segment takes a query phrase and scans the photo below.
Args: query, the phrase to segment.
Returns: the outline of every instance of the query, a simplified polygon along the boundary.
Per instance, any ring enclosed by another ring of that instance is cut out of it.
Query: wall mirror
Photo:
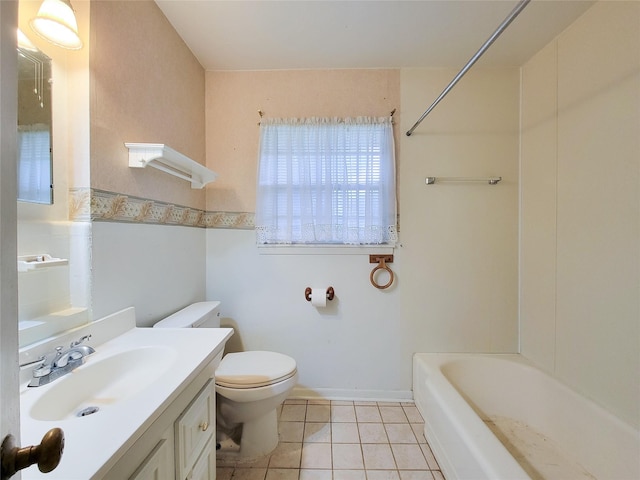
[[[21,348],[84,324],[90,320],[91,254],[91,224],[84,215],[84,204],[71,208],[70,191],[88,186],[88,137],[74,132],[84,132],[89,119],[88,98],[88,49],[70,52],[47,42],[31,33],[28,22],[37,12],[42,0],[20,0],[18,26],[18,121],[17,129],[18,151],[17,253],[18,271],[18,314],[19,344]],[[88,2],[80,2],[88,10]]]
[[[45,204],[53,204],[52,128],[51,60],[47,55],[36,49],[19,48],[18,54],[18,200],[26,202]]]

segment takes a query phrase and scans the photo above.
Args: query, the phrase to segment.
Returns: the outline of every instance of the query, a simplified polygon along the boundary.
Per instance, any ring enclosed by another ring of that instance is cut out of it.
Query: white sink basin
[[[177,360],[177,351],[169,346],[147,346],[115,353],[107,357],[94,360],[90,355],[85,364],[46,387],[34,387],[47,389],[33,405],[29,412],[30,417],[36,420],[49,421],[57,421],[85,415],[97,415],[101,411],[132,397],[157,380]]]
[[[22,471],[22,480],[39,480],[102,479],[135,446],[137,442],[191,385],[194,380],[200,381],[213,375],[222,355],[225,342],[233,333],[233,329],[223,328],[189,329],[158,329],[137,327],[134,308],[127,308],[110,316],[95,321],[83,328],[36,346],[22,358],[23,362],[54,350],[57,345],[65,345],[85,335],[92,334],[91,346],[97,351],[87,357],[86,363],[72,372],[42,387],[26,387],[31,379],[31,370],[23,368],[20,389],[21,438],[24,444],[36,444],[50,428],[59,427],[65,432],[64,456],[55,471],[44,474],[35,466]],[[98,411],[87,416],[77,417],[78,412],[89,407],[98,407]]]

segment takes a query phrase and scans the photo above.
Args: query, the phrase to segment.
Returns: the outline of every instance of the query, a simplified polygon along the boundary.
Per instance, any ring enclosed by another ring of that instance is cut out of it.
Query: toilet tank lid
[[[152,326],[159,328],[196,328],[214,312],[220,305],[220,301],[206,301],[192,304],[156,323]]]

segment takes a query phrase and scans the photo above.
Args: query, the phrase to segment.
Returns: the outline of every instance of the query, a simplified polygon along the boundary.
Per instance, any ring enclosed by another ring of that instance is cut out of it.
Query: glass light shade
[[[83,45],[78,33],[77,23],[73,9],[68,1],[58,0],[44,0],[40,7],[37,16],[30,21],[30,25],[35,32],[50,42],[63,48],[76,50],[82,48]]]
[[[34,52],[38,51],[37,47],[33,44],[27,36],[19,29],[17,31],[17,43],[19,48],[29,51]]]

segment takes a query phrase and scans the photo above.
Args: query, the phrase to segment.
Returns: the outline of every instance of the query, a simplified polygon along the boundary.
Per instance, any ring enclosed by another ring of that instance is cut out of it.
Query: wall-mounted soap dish
[[[68,265],[68,259],[57,258],[47,254],[40,254],[36,255],[32,255],[18,256],[17,260],[18,272],[25,272],[40,269],[51,267]]]

